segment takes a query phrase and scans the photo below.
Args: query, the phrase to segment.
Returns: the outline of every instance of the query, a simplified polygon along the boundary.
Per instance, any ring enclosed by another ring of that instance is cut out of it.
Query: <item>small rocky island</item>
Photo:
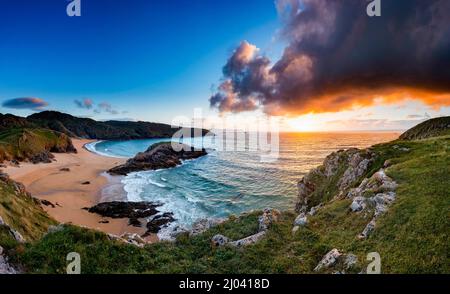
[[[195,150],[194,147],[184,144],[173,142],[163,142],[154,144],[148,148],[145,152],[138,153],[135,157],[128,160],[125,164],[117,166],[109,170],[108,172],[113,175],[127,175],[128,173],[140,171],[161,169],[174,167],[180,165],[182,161],[201,157],[207,155],[206,149]]]

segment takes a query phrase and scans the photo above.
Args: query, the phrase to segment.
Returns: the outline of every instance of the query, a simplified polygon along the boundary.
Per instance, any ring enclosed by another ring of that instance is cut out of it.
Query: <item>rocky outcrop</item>
[[[395,191],[397,187],[397,183],[387,176],[384,169],[381,169],[372,176],[372,177],[364,179],[358,187],[352,189],[348,192],[347,197],[353,200],[350,206],[351,211],[359,213],[371,209],[374,211],[373,217],[369,223],[365,226],[363,232],[357,237],[361,239],[367,238],[370,233],[375,229],[376,223],[376,219],[387,211],[389,207],[396,197]]]
[[[150,234],[150,233],[154,233],[154,234],[158,233],[161,229],[161,228],[174,221],[175,221],[175,218],[173,217],[173,213],[169,212],[167,212],[160,215],[157,215],[153,217],[149,220],[148,221],[146,225],[147,229],[147,232],[143,235],[146,236]]]
[[[205,232],[211,228],[220,224],[224,222],[226,220],[224,219],[202,219],[197,221],[192,225],[192,229],[189,231],[189,235],[194,236],[201,234]]]
[[[251,245],[256,243],[262,239],[265,235],[267,231],[273,223],[278,221],[279,216],[281,215],[280,211],[275,209],[265,208],[263,213],[258,219],[258,232],[254,234],[244,238],[237,240],[233,241],[225,236],[219,234],[214,236],[211,240],[211,243],[213,247],[228,245],[230,246],[241,247]]]
[[[90,208],[84,208],[90,212],[98,214],[104,217],[119,218],[129,218],[129,225],[141,227],[142,223],[140,219],[145,219],[147,230],[143,237],[147,236],[152,233],[158,233],[162,227],[166,226],[169,223],[174,221],[173,213],[168,212],[160,214],[160,213],[156,208],[162,205],[158,203],[146,202],[126,202],[115,201],[109,202],[100,203]]]
[[[91,213],[95,213],[100,215],[104,217],[119,218],[124,218],[135,219],[149,217],[158,213],[157,207],[161,206],[161,204],[157,204],[150,202],[126,202],[115,201],[111,202],[106,202],[100,203],[92,207],[87,209]]]
[[[314,269],[315,272],[320,271],[320,270],[329,268],[337,263],[338,259],[343,255],[337,250],[339,249],[334,248],[325,255]]]
[[[301,179],[298,184],[298,200],[296,204],[296,211],[300,213],[305,213],[312,207],[319,204],[324,201],[328,201],[339,194],[343,193],[357,183],[361,178],[369,169],[375,159],[375,154],[369,150],[361,150],[354,148],[346,150],[342,150],[334,152],[326,157],[322,165],[312,170]],[[333,189],[337,191],[335,195],[319,195],[322,190],[329,192]],[[323,189],[325,187],[328,189]]]
[[[357,256],[351,253],[345,254],[340,252],[338,249],[334,248],[325,255],[320,261],[314,269],[315,272],[319,272],[330,271],[333,273],[340,273],[342,274],[353,268],[358,264],[358,260]]]
[[[43,163],[51,163],[55,156],[48,151],[42,151],[42,152],[35,154],[29,158],[30,162],[34,164]]]
[[[196,158],[207,155],[206,149],[196,150],[193,147],[183,144],[171,142],[156,143],[149,147],[147,151],[139,153],[133,158],[128,160],[125,164],[113,168],[108,171],[110,174],[121,175],[126,175],[131,172],[171,168],[181,164],[183,160],[195,159]]]

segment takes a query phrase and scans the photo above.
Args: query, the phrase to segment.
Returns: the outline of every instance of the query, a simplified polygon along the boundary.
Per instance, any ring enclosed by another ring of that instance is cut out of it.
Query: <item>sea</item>
[[[223,218],[249,211],[268,207],[283,210],[294,209],[297,195],[297,182],[311,169],[321,164],[327,155],[338,150],[352,148],[363,148],[398,138],[399,132],[357,132],[352,133],[280,133],[278,142],[277,157],[265,161],[261,150],[241,147],[238,151],[215,147],[213,138],[194,138],[188,143],[196,147],[205,147],[208,151],[208,155],[197,159],[186,161],[181,165],[173,168],[150,171],[135,172],[123,177],[107,176],[111,184],[102,191],[102,201],[110,201],[119,199],[129,201],[148,201],[161,203],[160,212],[173,212],[176,221],[161,230],[158,235],[160,239],[170,239],[174,229],[189,229],[195,221],[206,218]],[[102,156],[122,158],[130,158],[143,151],[147,150],[152,144],[172,140],[168,139],[150,139],[119,141],[99,141],[88,144],[85,148]]]

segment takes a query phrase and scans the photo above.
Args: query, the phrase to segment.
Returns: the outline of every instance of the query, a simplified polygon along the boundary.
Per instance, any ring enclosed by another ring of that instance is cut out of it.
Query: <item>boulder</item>
[[[229,242],[230,245],[238,247],[246,246],[254,244],[261,240],[265,235],[266,233],[266,231],[261,231],[257,233],[241,239],[235,241]]]
[[[353,202],[352,202],[350,207],[353,212],[356,212],[361,211],[365,209],[367,205],[366,204],[366,198],[365,198],[361,196],[356,196],[358,197],[353,198]]]
[[[305,226],[307,223],[307,217],[305,213],[300,213],[296,218],[294,221],[294,226]]]
[[[281,214],[279,210],[275,209],[266,208],[265,210],[264,208],[263,214],[259,217],[258,221],[259,225],[259,231],[265,231],[271,226],[273,222],[277,222],[279,217]]]
[[[157,215],[150,219],[147,223],[146,228],[147,226],[147,232],[143,235],[145,236],[149,235],[151,233],[158,233],[162,227],[166,226],[169,223],[175,221],[174,216],[173,218],[173,213],[169,212],[167,212],[160,215]]]
[[[335,265],[342,254],[337,250],[339,249],[334,248],[326,254],[314,269],[315,272],[321,271],[322,269],[326,269],[331,267]]]
[[[144,247],[147,243],[144,239],[137,234],[127,233],[124,234],[119,237],[126,242],[126,243],[134,245],[138,247]]]
[[[218,247],[226,245],[229,241],[229,239],[222,235],[218,234],[214,236],[213,236],[211,240],[211,243],[213,247]]]

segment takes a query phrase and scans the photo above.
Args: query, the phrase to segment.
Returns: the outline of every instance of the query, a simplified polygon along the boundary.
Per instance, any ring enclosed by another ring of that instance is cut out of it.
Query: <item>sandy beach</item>
[[[13,179],[24,184],[29,192],[36,198],[50,201],[56,207],[42,206],[53,218],[62,223],[70,223],[95,229],[111,234],[120,235],[126,232],[143,234],[146,230],[128,225],[128,219],[118,219],[104,218],[98,215],[90,213],[82,208],[92,206],[100,202],[102,188],[110,184],[104,172],[112,167],[123,163],[125,159],[105,157],[98,155],[87,150],[82,146],[94,140],[88,140],[72,139],[73,143],[78,152],[77,154],[54,154],[56,161],[49,164],[41,164],[21,163],[19,167],[9,166],[3,170]],[[153,241],[156,236],[150,236],[147,241]],[[116,195],[114,200],[118,200]],[[88,182],[90,184],[82,184]]]

